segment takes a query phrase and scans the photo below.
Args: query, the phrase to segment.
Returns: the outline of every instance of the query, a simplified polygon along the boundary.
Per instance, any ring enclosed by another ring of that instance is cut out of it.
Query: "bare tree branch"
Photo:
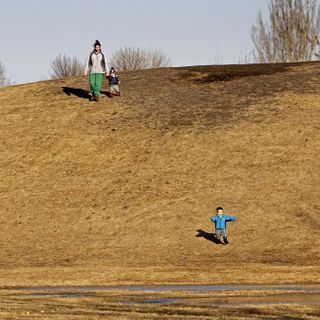
[[[5,68],[1,62],[0,63],[0,87],[3,86],[9,86],[11,83],[9,79],[8,79],[6,75],[6,71]]]
[[[167,67],[171,65],[171,62],[169,58],[165,53],[160,50],[147,50],[137,47],[138,48],[130,47],[125,47],[120,49],[112,55],[111,60],[111,65],[115,67],[118,70],[123,71],[138,70],[154,68]]]
[[[269,10],[268,21],[264,21],[261,12],[258,13],[256,25],[252,26],[251,33],[251,38],[255,47],[256,56],[258,61],[262,63],[288,62],[309,61],[316,55],[319,45],[320,21],[320,10],[317,4],[317,0],[270,0],[269,5]]]
[[[256,61],[255,54],[254,50],[250,50],[252,51],[247,51],[243,53],[244,52],[240,52],[238,59],[238,64],[250,64],[255,62]]]
[[[75,76],[79,76],[83,74],[84,72],[84,64],[79,61],[76,57],[71,58],[66,56],[65,54],[63,55],[60,54],[52,61],[51,66],[52,71],[51,78],[61,78]]]

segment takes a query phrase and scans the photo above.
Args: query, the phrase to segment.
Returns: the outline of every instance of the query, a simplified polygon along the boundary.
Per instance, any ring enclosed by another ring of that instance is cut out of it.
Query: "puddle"
[[[284,285],[278,286],[274,285],[169,285],[165,286],[98,286],[94,287],[86,286],[76,287],[78,286],[34,287],[28,287],[10,288],[15,290],[32,291],[40,291],[53,292],[57,291],[78,292],[101,292],[120,291],[143,292],[177,292],[184,293],[182,292],[195,293],[205,293],[227,291],[254,291],[258,290],[271,291],[290,291],[288,292],[310,291],[320,293],[320,288],[318,289],[310,288],[302,286]]]
[[[91,297],[95,295],[92,293],[78,293],[74,292],[66,293],[54,293],[50,292],[48,293],[31,293],[21,294],[20,296],[39,297]]]
[[[93,299],[102,293],[118,293],[119,298],[118,303],[125,305],[152,304],[162,305],[175,303],[180,305],[201,306],[228,306],[251,305],[291,304],[308,305],[314,304],[320,306],[320,288],[307,286],[285,285],[278,286],[274,285],[172,285],[166,286],[105,286],[91,287],[87,286],[79,287],[75,286],[53,287],[31,287],[9,288],[7,290],[18,292],[21,291],[18,296],[41,297],[57,297],[61,298],[76,297],[89,297]],[[121,292],[132,292],[130,301],[121,301]],[[141,293],[151,294],[162,293],[161,297],[152,299],[141,296]],[[213,294],[221,292],[235,292],[234,296],[220,297]],[[246,296],[244,292],[263,291],[260,296],[258,295]],[[188,297],[173,297],[169,294],[188,294]],[[202,294],[209,294],[209,296],[196,296]],[[191,298],[190,294],[195,294]],[[241,292],[241,297],[238,293]]]
[[[125,302],[121,302],[121,304],[125,305],[129,305],[146,304],[166,304],[170,303],[179,302],[179,299],[146,299],[148,300],[138,301],[133,301]]]

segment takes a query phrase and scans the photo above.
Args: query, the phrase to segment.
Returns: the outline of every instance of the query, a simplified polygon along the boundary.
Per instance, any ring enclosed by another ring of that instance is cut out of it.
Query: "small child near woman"
[[[114,67],[113,66],[110,70],[110,73],[108,77],[107,77],[109,84],[110,89],[109,93],[109,97],[118,96],[120,96],[120,81],[119,76],[118,76]]]

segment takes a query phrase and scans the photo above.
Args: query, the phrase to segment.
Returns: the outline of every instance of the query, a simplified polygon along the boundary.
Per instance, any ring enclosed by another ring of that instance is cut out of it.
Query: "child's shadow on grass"
[[[198,234],[197,233],[196,237],[201,238],[203,238],[207,240],[216,244],[221,244],[221,241],[217,239],[214,233],[208,233],[202,230],[197,230]]]
[[[74,95],[80,98],[87,99],[89,99],[90,95],[89,96],[89,91],[82,89],[78,88],[66,87],[62,87],[64,93],[69,96]]]

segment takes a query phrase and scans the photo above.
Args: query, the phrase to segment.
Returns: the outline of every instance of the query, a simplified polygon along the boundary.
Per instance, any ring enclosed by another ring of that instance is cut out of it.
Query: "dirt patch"
[[[236,79],[251,77],[255,77],[283,73],[289,70],[294,64],[252,64],[250,65],[235,65],[213,66],[200,66],[184,68],[180,68],[183,70],[177,79],[177,81],[190,80],[196,83],[208,83],[230,81]]]

